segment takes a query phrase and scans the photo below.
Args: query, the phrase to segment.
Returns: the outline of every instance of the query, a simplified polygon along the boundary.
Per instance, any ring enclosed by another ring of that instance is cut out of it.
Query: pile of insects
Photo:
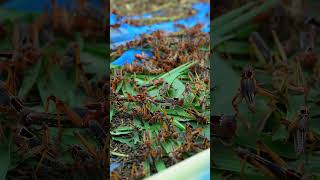
[[[105,179],[109,172],[109,160],[107,148],[109,144],[106,131],[109,116],[108,105],[109,88],[106,73],[105,49],[104,32],[104,18],[103,9],[93,8],[87,1],[80,1],[73,7],[72,11],[58,5],[52,0],[51,10],[41,14],[13,13],[1,21],[0,52],[0,157],[0,179]]]
[[[213,156],[213,175],[218,179],[222,178],[233,179],[241,178],[248,179],[315,179],[320,177],[320,157],[319,152],[320,148],[319,99],[320,92],[319,87],[319,42],[317,36],[320,29],[316,17],[306,16],[306,9],[320,4],[304,4],[300,1],[269,1],[264,3],[251,1],[240,7],[214,18],[218,22],[224,22],[211,35],[224,40],[215,44],[213,49],[214,73],[214,84],[215,110],[211,120],[213,128],[211,133],[214,137]],[[232,31],[227,27],[229,22],[235,24],[241,20],[243,22],[236,25],[239,31]],[[225,75],[228,75],[228,82],[223,82]],[[225,7],[221,2],[219,8]],[[232,21],[229,17],[235,17]]]
[[[111,144],[110,148],[111,164],[117,163],[121,164],[112,173],[112,179],[122,179],[126,177],[132,179],[140,179],[156,173],[210,147],[209,104],[209,34],[200,31],[202,26],[199,24],[175,34],[168,34],[159,30],[149,35],[142,35],[140,40],[133,41],[119,47],[110,53],[113,60],[129,49],[142,49],[152,51],[152,57],[146,53],[135,54],[135,61],[131,64],[127,64],[123,66],[111,66],[111,130]]]
[[[199,2],[199,0],[165,0],[161,1],[151,0],[142,0],[136,1],[132,0],[126,1],[121,1],[111,0],[110,2],[112,14],[113,13],[123,18],[120,23],[125,23],[138,26],[143,25],[152,24],[169,21],[173,21],[185,18],[196,14],[195,10],[191,8],[193,3]],[[136,18],[136,14],[141,14],[142,11],[144,14],[141,18]],[[206,0],[201,0],[204,2],[209,2]],[[152,16],[152,18],[149,17]]]

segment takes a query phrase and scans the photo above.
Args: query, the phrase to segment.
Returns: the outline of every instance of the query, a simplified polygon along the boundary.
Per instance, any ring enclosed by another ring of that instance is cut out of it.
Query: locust
[[[289,134],[293,137],[294,141],[294,145],[295,151],[298,155],[304,154],[306,150],[307,142],[307,140],[316,141],[317,141],[317,138],[310,129],[309,124],[310,119],[311,119],[310,115],[310,111],[308,107],[304,106],[302,106],[298,111],[291,121],[285,118],[282,119],[282,122],[287,125]]]
[[[308,89],[306,85],[304,75],[301,68],[301,64],[306,58],[309,59],[315,55],[310,55],[311,51],[308,51],[313,48],[313,43],[307,43],[311,45],[306,45],[304,38],[300,41],[302,45],[303,52],[294,55],[292,59],[289,59],[284,47],[281,43],[276,32],[275,31],[271,31],[276,48],[276,51],[271,51],[259,34],[255,31],[250,37],[250,41],[254,49],[256,55],[259,60],[265,66],[263,67],[268,73],[272,73],[272,85],[278,95],[287,99],[288,94],[288,90],[296,92],[305,94],[305,98],[307,95]]]
[[[294,170],[288,168],[277,162],[273,162],[258,155],[249,151],[248,149],[244,149],[244,148],[239,147],[233,150],[235,151],[235,152],[241,159],[255,167],[258,170],[267,176],[272,179],[285,179],[296,180],[300,180],[302,179],[302,175]],[[241,174],[243,173],[243,169],[242,169]],[[244,166],[241,167],[243,168]]]
[[[214,115],[212,116],[211,117],[211,121],[213,124],[211,130],[212,133],[219,138],[223,144],[227,145],[228,144],[224,142],[227,141],[233,138],[235,135],[237,128],[237,122],[235,118],[235,116],[229,115],[224,115],[216,116],[218,115]]]
[[[232,101],[232,104],[236,112],[239,113],[238,105],[240,104],[243,99],[245,99],[246,105],[247,103],[248,108],[251,112],[255,112],[256,110],[256,94],[259,94],[270,98],[273,99],[277,98],[275,95],[259,86],[255,78],[255,73],[252,67],[248,66],[250,67],[247,67],[243,70],[240,82],[240,88],[239,88],[237,93],[234,97]]]

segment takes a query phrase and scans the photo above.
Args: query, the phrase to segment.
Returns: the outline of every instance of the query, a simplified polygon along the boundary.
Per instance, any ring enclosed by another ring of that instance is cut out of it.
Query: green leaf
[[[236,17],[236,13],[232,12],[227,15],[231,16],[231,18],[225,18],[227,17],[226,15],[219,18],[222,18],[229,19],[225,21],[229,23],[224,23],[219,26],[216,25],[213,29],[211,35],[211,39],[213,36],[213,38],[227,34],[235,30],[241,26],[246,24],[256,16],[261,13],[277,5],[280,2],[277,0],[268,0],[270,1],[266,1],[262,4],[252,9],[246,13],[243,13],[247,10],[252,6],[249,2],[249,4],[244,6],[241,10],[237,11],[237,15]],[[218,23],[223,20],[218,19]]]
[[[83,51],[87,52],[94,55],[104,58],[105,58],[105,56],[107,52],[107,45],[103,44],[97,44],[89,43],[85,43],[84,46]]]
[[[35,84],[39,74],[41,68],[42,62],[42,60],[38,60],[38,61],[35,66],[33,66],[28,69],[24,72],[24,78],[20,89],[19,90],[18,97],[24,99],[28,94],[32,88]]]
[[[130,147],[134,147],[134,145],[132,141],[132,139],[117,137],[112,137],[112,140],[122,142],[120,143],[125,143],[126,144]]]
[[[233,98],[236,94],[240,85],[240,75],[238,74],[234,71],[232,69],[218,54],[215,53],[212,55],[213,67],[214,70],[210,72],[211,77],[214,77],[214,85],[216,86],[216,90],[213,92],[213,99],[214,113],[219,114],[234,114],[234,110],[231,103]],[[225,78],[226,74],[228,77],[227,81]]]
[[[187,63],[180,66],[160,76],[153,79],[153,80],[158,79],[162,79],[170,85],[173,87],[170,89],[174,89],[177,91],[172,94],[172,95],[177,97],[181,95],[184,90],[184,88],[182,89],[176,89],[184,87],[183,83],[179,80],[175,81],[177,77],[178,77],[185,71],[190,67],[196,63],[197,62],[193,62],[191,63]],[[148,88],[149,94],[151,96],[155,96],[159,95],[159,89],[163,87],[161,86],[155,89],[154,90],[155,86],[152,86]]]
[[[220,36],[213,39],[212,37],[210,40],[210,45],[213,50],[215,48],[222,43],[231,39],[237,36],[234,34],[229,34],[231,35]]]
[[[120,126],[118,127],[114,130],[109,133],[112,135],[119,135],[128,134],[132,133],[133,128],[128,126]]]
[[[77,90],[76,84],[70,79],[68,77],[66,73],[60,69],[58,65],[53,65],[51,66],[50,67],[50,74],[48,75],[47,76],[44,72],[39,78],[37,82],[37,85],[43,105],[45,105],[48,97],[52,95],[56,96],[57,97],[61,100],[67,105],[72,107],[76,107],[83,102],[85,97],[84,94],[78,91]],[[50,106],[49,111],[49,112],[53,112],[55,108],[53,107],[55,106]]]
[[[157,172],[159,172],[165,170],[166,168],[165,164],[163,160],[158,160],[160,161],[155,162],[155,166],[157,170]]]
[[[216,51],[220,53],[224,53],[240,55],[246,55],[250,53],[250,46],[247,42],[239,41],[227,41],[225,42],[220,44],[216,49]]]
[[[242,161],[235,153],[231,148],[223,146],[221,143],[216,143],[214,147],[212,155],[213,156],[212,158],[214,165],[213,169],[225,170],[234,172],[239,173],[241,172],[242,165],[241,163]],[[247,164],[244,169],[244,175],[254,175],[256,176],[261,175],[262,177],[262,174],[261,174],[249,164],[247,162]]]
[[[181,130],[185,130],[185,126],[182,124],[176,119],[174,119],[174,125],[180,129]]]
[[[13,21],[19,18],[25,17],[33,13],[25,13],[18,11],[13,10],[1,9],[0,12],[0,18],[1,16],[0,20],[2,21],[7,20],[13,20]]]
[[[81,61],[84,65],[83,66],[85,72],[98,75],[98,78],[102,77],[107,71],[107,65],[108,67],[107,61],[105,58],[99,57],[92,54],[87,53],[83,52],[82,52],[80,56],[81,56]]]
[[[298,112],[303,105],[304,107],[304,96],[300,95],[301,96],[291,96],[288,100],[289,104],[289,108],[287,113],[287,117],[289,120],[293,120],[294,116],[297,115]]]
[[[124,83],[123,87],[122,85],[122,90],[125,95],[126,93],[126,92],[131,94],[132,95],[136,95],[136,93],[131,84],[123,81]]]
[[[110,120],[111,122],[114,114],[114,109],[113,106],[110,110]]]
[[[150,175],[150,165],[147,159],[146,162],[145,160],[143,166],[144,164],[143,168],[144,166],[144,173],[146,176],[147,177],[151,176]]]
[[[185,86],[182,82],[182,81],[177,78],[173,81],[172,86],[172,88],[176,91],[172,91],[174,92],[170,95],[173,97],[180,97],[184,91],[185,87]]]
[[[175,149],[175,145],[173,141],[171,140],[166,141],[168,142],[162,142],[161,144],[163,148],[166,152],[167,153],[169,154],[171,152]]]
[[[286,143],[279,141],[274,141],[272,140],[272,136],[267,134],[259,134],[256,132],[250,132],[252,133],[242,134],[240,137],[240,135],[235,138],[235,142],[238,144],[248,148],[255,149],[256,149],[256,142],[257,140],[261,140],[263,142],[273,151],[283,157],[293,159],[297,158],[293,145],[287,142],[288,143]]]
[[[11,157],[11,153],[10,155],[11,149],[12,137],[10,132],[9,137],[3,138],[3,141],[5,142],[0,143],[0,179],[6,180],[6,175],[10,165]]]
[[[280,127],[275,133],[272,137],[272,141],[276,141],[278,140],[282,141],[287,139],[289,136],[289,134],[285,127],[282,125]]]
[[[178,116],[182,118],[189,118],[190,120],[191,116],[186,112],[185,112],[183,108],[176,107],[175,109],[171,108],[173,109],[167,109],[166,111],[167,115]]]
[[[181,75],[181,73],[189,68],[193,65],[197,63],[195,62],[190,62],[192,63],[187,63],[179,66],[166,73],[162,75],[157,78],[155,78],[152,80],[157,79],[165,79],[163,80],[167,82],[171,85],[176,78],[180,75]]]
[[[137,144],[139,141],[139,133],[138,132],[134,132],[134,138],[133,136],[134,144]]]
[[[215,18],[214,21],[211,21],[212,30],[214,28],[218,28],[229,23],[234,19],[242,15],[243,14],[255,5],[255,3],[254,2],[250,2],[245,5],[236,9],[233,10],[221,16]]]
[[[121,90],[120,89],[124,90],[126,89],[122,88],[124,81],[121,81],[120,84],[119,83],[116,89],[116,93],[117,93]],[[124,91],[123,93],[125,93]]]

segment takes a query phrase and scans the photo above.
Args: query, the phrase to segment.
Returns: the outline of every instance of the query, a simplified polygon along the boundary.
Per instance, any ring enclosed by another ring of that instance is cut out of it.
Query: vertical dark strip
[[[106,4],[105,8],[106,7],[105,11],[106,17],[105,29],[105,33],[106,45],[107,45],[106,50],[106,59],[107,73],[106,71],[107,77],[107,83],[108,81],[107,91],[109,92],[110,88],[110,1],[108,0],[105,2]],[[107,168],[107,172],[110,172],[110,136],[111,138],[110,129],[110,118],[109,120],[110,115],[106,118],[108,119],[106,124],[107,128],[107,138],[106,142],[108,147],[107,147],[106,151],[107,155],[106,161],[109,161]],[[107,114],[110,114],[110,95],[108,95],[106,98],[107,103],[109,106],[107,106]],[[107,174],[107,179],[110,179],[110,173]]]
[[[214,100],[213,96],[214,86],[214,79],[213,74],[214,68],[213,63],[212,52],[214,52],[210,49],[210,88],[210,137],[211,135],[210,142],[210,179],[213,179],[213,153],[214,145],[212,136],[213,134],[213,125],[212,120],[214,108]],[[213,25],[212,25],[214,14],[214,0],[210,0],[210,48],[213,41],[212,35],[213,29]]]

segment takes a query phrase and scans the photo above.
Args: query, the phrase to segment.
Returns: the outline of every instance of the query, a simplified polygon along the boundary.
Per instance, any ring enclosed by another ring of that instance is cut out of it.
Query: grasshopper
[[[243,160],[247,162],[253,166],[258,170],[264,174],[272,179],[284,179],[297,180],[301,180],[303,176],[299,173],[282,165],[284,163],[272,162],[256,154],[251,152],[247,149],[246,149],[239,147],[234,150],[237,155]],[[242,166],[241,175],[243,172],[243,167],[245,166]],[[279,157],[277,156],[277,158],[281,158]],[[275,160],[275,158],[272,159]]]
[[[232,101],[232,104],[236,112],[239,113],[238,105],[239,105],[244,98],[246,102],[248,107],[251,112],[255,112],[256,110],[255,102],[256,94],[260,94],[260,95],[269,97],[269,98],[273,99],[277,98],[276,96],[259,86],[255,78],[255,73],[252,67],[248,67],[243,70],[242,75],[240,82],[240,87],[237,94],[235,96]]]
[[[288,119],[283,118],[283,122],[287,122],[285,123],[287,124],[289,133],[293,136],[294,140],[294,144],[295,150],[298,155],[305,153],[306,146],[306,142],[309,138],[311,141],[314,137],[312,133],[309,128],[310,112],[308,107],[304,106],[302,106],[295,116],[292,121],[286,120]]]

